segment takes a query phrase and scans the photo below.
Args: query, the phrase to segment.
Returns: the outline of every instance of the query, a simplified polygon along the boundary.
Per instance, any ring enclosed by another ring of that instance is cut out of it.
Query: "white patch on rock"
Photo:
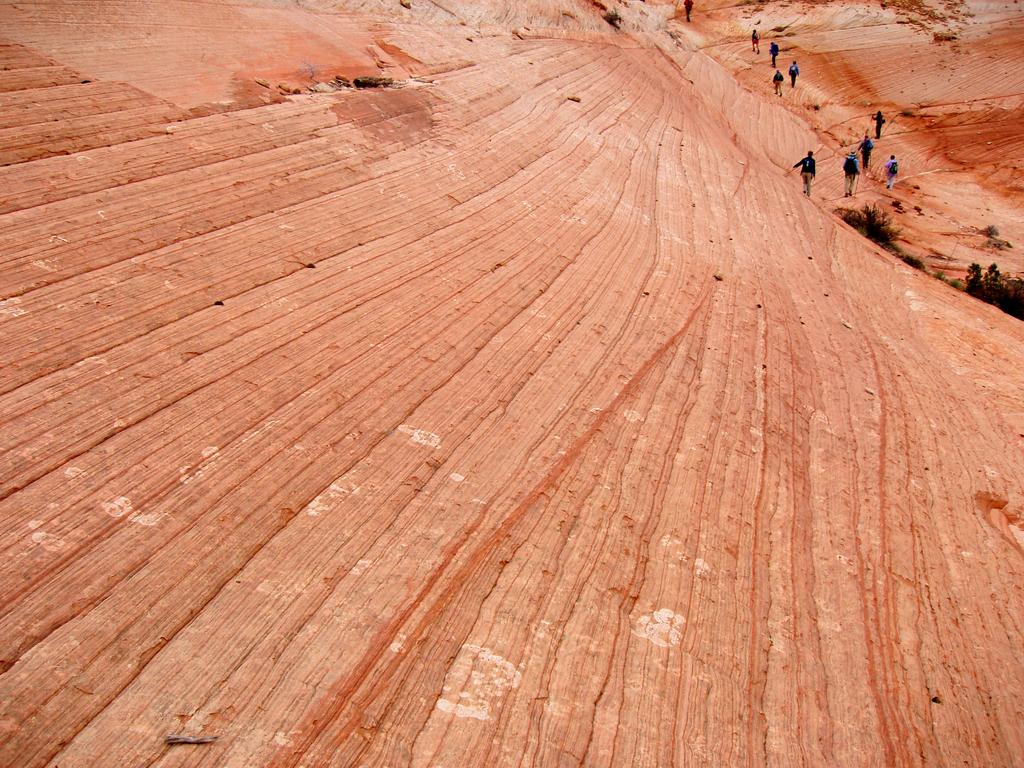
[[[111,517],[120,518],[132,512],[133,510],[132,501],[127,497],[121,496],[102,504],[102,510]]]
[[[64,540],[52,534],[41,531],[37,531],[31,535],[31,540],[35,543],[41,546],[46,550],[50,552],[59,552],[67,546]]]
[[[372,564],[372,560],[368,559],[359,559],[350,571],[350,575],[355,576],[359,576]]]
[[[449,477],[452,481],[456,483],[460,483],[465,480],[465,476],[454,472],[449,475]]]
[[[164,517],[164,513],[158,512],[152,512],[154,513],[138,514],[133,514],[129,519],[130,522],[149,527],[155,525]]]
[[[679,645],[682,637],[682,627],[685,622],[684,617],[667,608],[661,608],[652,613],[640,616],[632,633],[637,636],[643,638],[660,647],[674,647]]]
[[[80,476],[85,474],[86,470],[76,466],[69,466],[65,468],[64,473],[65,477],[72,479]]]
[[[201,454],[204,459],[208,458],[218,453],[219,449],[218,446],[208,446],[203,449]]]
[[[27,523],[28,528],[32,530],[36,530],[44,524],[44,521],[40,520],[32,520]]]
[[[357,495],[361,487],[353,483],[336,480],[306,506],[306,512],[308,516],[317,516],[328,511],[342,498],[349,495]]]
[[[626,410],[623,414],[623,416],[627,421],[632,422],[638,422],[643,421],[643,416],[638,411],[634,410]]]
[[[404,424],[397,427],[398,431],[402,433],[410,436],[410,442],[419,445],[431,448],[439,448],[441,444],[441,439],[437,434],[409,425]]]
[[[0,300],[0,315],[6,315],[12,317],[20,316],[26,314],[26,310],[16,306],[21,303],[21,297],[13,297],[5,300]]]
[[[711,572],[711,567],[703,558],[697,558],[694,562],[694,568],[696,576],[703,577]]]
[[[513,664],[489,648],[467,643],[462,648],[446,677],[441,696],[436,703],[437,709],[460,718],[486,720],[490,718],[491,706],[498,706],[508,691],[519,687],[522,675]]]

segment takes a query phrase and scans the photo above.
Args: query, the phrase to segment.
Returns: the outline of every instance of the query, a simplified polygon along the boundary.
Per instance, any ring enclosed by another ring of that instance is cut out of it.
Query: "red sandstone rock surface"
[[[0,415],[0,766],[84,766],[1019,765],[1024,753],[1022,639],[1024,616],[1024,324],[902,263],[839,222],[841,152],[877,107],[896,117],[876,152],[900,154],[906,174],[892,194],[871,177],[858,200],[900,201],[905,245],[955,269],[989,252],[975,229],[994,223],[1014,246],[995,255],[1009,273],[1021,267],[1021,76],[1017,8],[970,2],[947,17],[851,4],[703,7],[688,26],[668,3],[626,3],[617,32],[590,2],[236,2],[22,2],[0,5]],[[766,34],[757,60],[749,52],[749,28],[785,26],[785,49],[802,61],[801,87],[780,99],[769,92]],[[819,151],[819,182],[809,201],[788,169],[810,147]],[[336,89],[334,78],[384,74],[396,89]],[[167,746],[166,736],[217,737],[211,744]]]

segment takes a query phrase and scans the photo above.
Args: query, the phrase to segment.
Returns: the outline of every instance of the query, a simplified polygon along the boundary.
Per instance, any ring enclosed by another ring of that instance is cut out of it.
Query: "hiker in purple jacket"
[[[884,166],[886,171],[887,179],[887,189],[892,189],[899,170],[897,161],[895,155],[891,155],[889,161],[886,162]]]

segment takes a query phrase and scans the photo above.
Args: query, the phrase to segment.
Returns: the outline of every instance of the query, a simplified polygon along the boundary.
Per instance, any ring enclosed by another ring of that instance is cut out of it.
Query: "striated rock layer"
[[[0,58],[0,442],[0,766],[102,766],[1019,765],[1024,752],[1022,638],[1024,615],[1024,324],[903,264],[839,223],[820,191],[809,201],[784,170],[820,138],[795,111],[735,79],[662,4],[623,7],[624,30],[614,31],[591,3],[445,5],[210,3],[163,0],[151,3],[21,3],[4,6]],[[305,91],[334,77],[384,73],[398,81],[394,89]],[[166,736],[217,737],[209,744],[166,746]]]

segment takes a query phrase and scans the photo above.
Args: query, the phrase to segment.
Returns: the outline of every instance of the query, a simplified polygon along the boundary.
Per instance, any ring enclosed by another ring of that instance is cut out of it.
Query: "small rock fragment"
[[[218,736],[206,736],[194,737],[179,735],[169,735],[165,737],[165,743],[169,745],[194,744],[208,744],[217,741]]]

